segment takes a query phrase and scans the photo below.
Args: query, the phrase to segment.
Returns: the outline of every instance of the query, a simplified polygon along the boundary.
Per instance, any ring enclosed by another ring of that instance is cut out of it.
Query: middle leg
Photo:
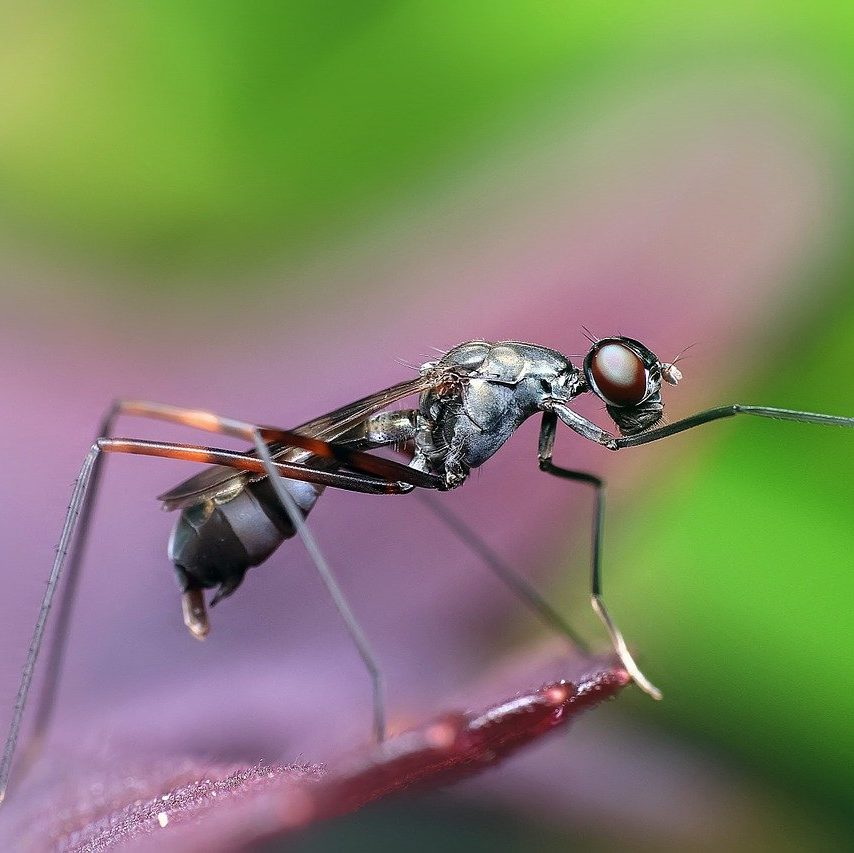
[[[480,557],[488,568],[520,599],[536,613],[551,628],[568,639],[583,654],[589,654],[589,647],[558,611],[554,609],[551,605],[524,576],[501,559],[475,531],[475,530],[447,508],[439,503],[438,496],[418,490],[417,495],[436,517],[471,550]]]
[[[601,557],[603,534],[604,508],[604,480],[590,473],[562,468],[552,463],[557,417],[553,412],[544,412],[540,435],[538,456],[540,468],[545,472],[565,479],[586,483],[594,487],[596,494],[596,501],[593,520],[593,539],[591,597],[592,607],[609,634],[615,651],[626,670],[638,686],[654,699],[662,699],[661,691],[651,683],[642,672],[634,660],[621,632],[609,614],[602,595],[601,572]]]

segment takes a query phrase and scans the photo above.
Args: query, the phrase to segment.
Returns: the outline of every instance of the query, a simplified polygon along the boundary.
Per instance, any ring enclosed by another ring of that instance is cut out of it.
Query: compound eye
[[[594,353],[590,362],[590,371],[597,390],[607,403],[617,406],[631,406],[640,404],[647,395],[647,371],[641,358],[630,347],[617,343],[606,343]]]

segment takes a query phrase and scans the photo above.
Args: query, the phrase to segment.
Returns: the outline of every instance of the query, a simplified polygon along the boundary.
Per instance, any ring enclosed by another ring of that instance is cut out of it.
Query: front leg
[[[565,424],[584,438],[595,442],[611,450],[617,450],[620,446],[618,439],[613,435],[602,429],[592,422],[568,408],[564,403],[554,400],[545,400],[542,406],[544,410],[544,431],[545,427],[545,418],[550,415],[553,423],[556,415]],[[551,439],[552,445],[554,440],[554,427],[552,427],[552,435]],[[541,430],[541,446],[543,439],[543,434]]]
[[[616,449],[650,443],[707,423],[743,414],[767,418],[854,428],[854,418],[771,407],[733,404],[704,411],[667,425],[633,436],[627,436],[616,440]]]

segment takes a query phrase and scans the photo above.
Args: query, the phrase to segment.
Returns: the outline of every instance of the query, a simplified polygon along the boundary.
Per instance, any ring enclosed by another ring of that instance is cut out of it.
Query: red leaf
[[[18,825],[26,829],[15,841],[16,849],[55,849],[85,853],[131,842],[134,849],[148,849],[155,840],[158,851],[231,851],[292,832],[313,823],[359,809],[372,801],[418,786],[447,785],[498,763],[517,749],[570,722],[582,712],[615,695],[629,682],[627,674],[615,665],[600,667],[574,682],[555,681],[477,712],[447,712],[370,750],[347,756],[328,768],[310,764],[205,768],[195,765],[166,775],[164,768],[117,775],[113,781],[102,777],[98,782],[100,796],[93,796],[93,784],[78,781],[76,795],[71,797],[66,784],[63,800],[73,804],[62,810],[56,808]]]

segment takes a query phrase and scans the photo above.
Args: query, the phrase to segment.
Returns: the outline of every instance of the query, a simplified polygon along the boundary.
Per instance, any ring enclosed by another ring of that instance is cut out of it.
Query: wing
[[[436,372],[429,371],[411,380],[397,384],[365,397],[297,426],[293,431],[327,441],[332,441],[344,434],[347,430],[388,406],[406,397],[425,391],[436,383]]]
[[[406,397],[423,392],[436,382],[436,373],[428,371],[418,377],[392,386],[348,404],[293,428],[294,432],[326,441],[334,441],[356,425],[388,406]],[[237,471],[229,467],[216,465],[207,468],[158,497],[164,504],[164,509],[173,510],[209,498],[226,491],[238,490],[243,484],[264,478],[255,474]],[[313,458],[308,451],[288,447],[274,442],[270,445],[273,458],[304,462]],[[255,449],[248,451],[248,455],[256,455]],[[323,466],[328,468],[330,463],[324,459]]]

